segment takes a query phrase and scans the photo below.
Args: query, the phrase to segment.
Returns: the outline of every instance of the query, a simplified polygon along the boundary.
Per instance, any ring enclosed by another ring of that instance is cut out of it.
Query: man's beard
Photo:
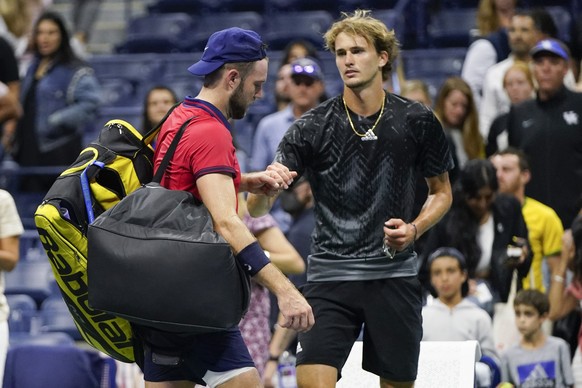
[[[241,119],[245,116],[248,105],[245,104],[243,96],[243,82],[241,82],[231,97],[229,101],[229,108],[232,119]]]

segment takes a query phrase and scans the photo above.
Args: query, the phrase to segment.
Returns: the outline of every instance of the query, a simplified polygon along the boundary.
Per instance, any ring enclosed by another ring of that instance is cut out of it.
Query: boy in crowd
[[[437,298],[427,304],[422,310],[423,322],[423,341],[455,341],[478,340],[483,357],[476,365],[477,387],[490,387],[493,378],[494,371],[498,369],[499,361],[494,345],[491,318],[485,311],[466,298],[469,290],[467,267],[464,255],[455,248],[443,247],[434,251],[428,258],[428,267],[432,286],[436,294]]]
[[[546,335],[542,330],[542,325],[548,317],[549,309],[549,301],[547,296],[538,290],[530,289],[519,291],[514,300],[514,305],[517,327],[522,337],[519,343],[508,349],[502,356],[502,381],[510,383],[519,388],[538,387],[573,387],[574,381],[571,367],[569,346],[563,339]]]

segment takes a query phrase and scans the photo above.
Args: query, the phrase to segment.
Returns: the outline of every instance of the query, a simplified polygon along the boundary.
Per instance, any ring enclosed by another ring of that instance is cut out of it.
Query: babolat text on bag
[[[87,343],[117,360],[125,362],[138,362],[141,351],[128,321],[103,311],[93,309],[88,302],[87,253],[87,229],[93,219],[120,201],[124,197],[152,180],[154,150],[151,145],[165,118],[153,130],[143,135],[130,124],[122,120],[111,120],[102,129],[97,140],[89,144],[80,154],[75,162],[58,177],[35,212],[35,221],[41,241],[51,264],[58,286],[78,329]]]

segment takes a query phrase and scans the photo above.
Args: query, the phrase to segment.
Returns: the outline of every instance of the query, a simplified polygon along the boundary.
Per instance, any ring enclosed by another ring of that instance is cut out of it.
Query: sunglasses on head
[[[299,86],[303,84],[309,87],[313,85],[314,84],[316,80],[312,78],[308,77],[292,77],[292,79],[295,85]]]

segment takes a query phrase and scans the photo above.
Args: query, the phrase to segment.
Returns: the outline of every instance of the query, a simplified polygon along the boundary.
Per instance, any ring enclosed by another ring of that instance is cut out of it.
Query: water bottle
[[[287,351],[286,351],[279,357],[278,372],[278,388],[297,388],[296,373],[296,368],[295,366],[296,360],[295,356]]]

